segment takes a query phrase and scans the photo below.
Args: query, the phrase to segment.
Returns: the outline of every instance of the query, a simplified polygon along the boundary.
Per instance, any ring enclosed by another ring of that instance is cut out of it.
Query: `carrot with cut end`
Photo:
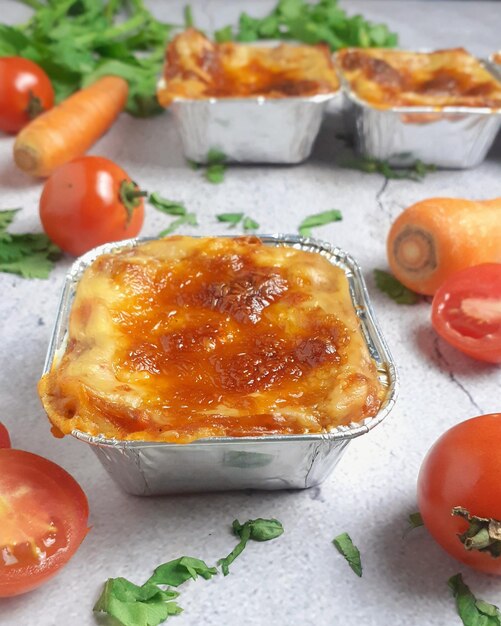
[[[396,278],[408,288],[420,294],[433,295],[449,276],[459,270],[487,262],[501,262],[501,197],[490,200],[478,201],[455,198],[433,198],[424,200],[409,207],[399,216],[393,224],[387,240],[387,253],[390,266]]]
[[[14,160],[20,169],[36,176],[48,176],[59,166],[85,153],[112,124],[126,104],[128,93],[128,84],[124,79],[114,76],[104,76],[90,86],[75,93],[56,107],[38,117],[25,127],[18,135],[14,145]]]

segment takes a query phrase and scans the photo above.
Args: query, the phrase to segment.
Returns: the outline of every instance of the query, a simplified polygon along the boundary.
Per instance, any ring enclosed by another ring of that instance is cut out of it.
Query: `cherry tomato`
[[[489,263],[468,268],[452,275],[439,289],[434,296],[432,308],[432,323],[437,333],[450,344],[473,358],[494,363],[501,363],[501,264]]]
[[[124,170],[108,159],[95,156],[85,156],[77,159],[61,166],[49,177],[44,186],[40,201],[40,216],[44,230],[51,240],[63,250],[73,255],[79,255],[99,245],[137,236],[142,226],[144,218],[144,203],[142,197],[147,194],[139,190]]]
[[[54,91],[50,81],[44,70],[32,61],[19,57],[2,57],[0,61],[0,130],[15,134],[39,114],[51,108],[54,103]]]
[[[501,438],[501,412],[472,418],[457,425],[443,434],[429,451],[421,467],[418,480],[418,505],[425,525],[436,541],[453,557],[477,570],[501,575],[501,557],[491,556],[491,550],[495,553],[501,549],[501,542],[489,537],[485,546],[490,520],[501,523],[501,456],[499,452],[499,442]],[[479,535],[465,513],[485,520],[477,524],[483,529]],[[470,537],[461,536],[471,528]],[[453,516],[453,510],[459,506],[463,512],[457,511]]]
[[[52,462],[29,452],[11,449],[0,449],[0,598],[17,595],[34,589],[53,576],[72,557],[87,534],[88,504],[84,493],[76,481],[64,470]]]
[[[1,423],[0,424],[0,448],[9,448],[11,447],[11,443],[10,439],[9,434],[6,427]]]

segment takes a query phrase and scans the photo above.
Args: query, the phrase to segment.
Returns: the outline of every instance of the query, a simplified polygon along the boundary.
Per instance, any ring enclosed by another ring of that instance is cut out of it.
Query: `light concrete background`
[[[317,230],[317,235],[351,252],[363,267],[378,315],[400,371],[401,390],[396,409],[379,428],[351,444],[336,471],[320,488],[299,492],[273,493],[226,493],[140,499],[120,493],[86,446],[72,439],[56,440],[51,435],[36,390],[63,280],[70,259],[59,262],[49,281],[30,281],[0,273],[0,418],[10,429],[15,446],[44,455],[65,467],[81,483],[90,500],[92,530],[77,554],[60,575],[40,589],[22,597],[0,601],[1,626],[90,626],[96,623],[91,609],[107,577],[125,576],[141,584],[157,564],[188,553],[212,563],[229,552],[235,542],[228,529],[232,520],[274,516],[282,521],[287,532],[278,540],[265,544],[252,544],[234,565],[230,577],[186,584],[179,599],[186,612],[172,621],[180,626],[200,624],[223,626],[287,625],[344,626],[439,626],[460,624],[446,580],[460,570],[479,597],[501,604],[498,580],[465,570],[443,553],[422,528],[405,536],[407,515],[415,510],[416,475],[426,450],[445,429],[468,417],[500,410],[501,375],[498,368],[469,360],[438,339],[429,325],[430,306],[425,303],[412,307],[399,307],[373,288],[372,269],[386,267],[385,238],[392,220],[410,203],[435,195],[487,198],[501,195],[501,135],[486,162],[476,170],[440,172],[428,176],[424,182],[392,181],[336,167],[335,158],[342,146],[334,139],[332,122],[327,119],[310,161],[295,167],[233,167],[222,185],[212,186],[186,166],[170,115],[137,121],[125,115],[91,151],[117,161],[145,188],[182,201],[199,216],[200,228],[181,231],[187,234],[217,234],[225,231],[213,216],[224,211],[244,211],[259,222],[263,232],[295,232],[303,216],[335,207],[343,211],[344,221]],[[356,0],[342,3],[351,14],[360,12],[373,20],[385,21],[400,34],[401,47],[419,48],[463,45],[481,56],[501,47],[501,4],[496,2],[398,2],[383,0]],[[29,179],[14,169],[11,159],[12,138],[0,137],[0,208],[23,207],[13,227],[23,233],[40,229],[37,208],[42,183]],[[196,24],[209,29],[235,20],[242,8],[258,16],[273,5],[267,0],[242,1],[192,1]],[[359,581],[330,544],[335,534],[348,530],[362,552],[364,575]],[[180,21],[182,2],[149,1],[158,18]],[[2,20],[14,23],[23,20],[30,12],[9,0],[1,0]],[[169,223],[165,216],[149,208],[143,234],[154,235]]]

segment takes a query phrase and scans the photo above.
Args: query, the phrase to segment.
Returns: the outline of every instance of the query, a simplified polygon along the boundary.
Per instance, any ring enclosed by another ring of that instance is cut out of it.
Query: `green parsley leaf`
[[[217,149],[211,148],[207,155],[207,161],[208,165],[213,165],[224,164],[226,160],[226,155],[221,151]]]
[[[217,214],[216,217],[219,222],[228,223],[232,225],[229,227],[235,227],[242,219],[244,215],[243,213],[224,213],[220,214]]]
[[[12,210],[0,211],[0,271],[19,275],[25,278],[34,278],[47,279],[55,262],[62,254],[58,247],[54,245],[44,233],[11,234],[5,230],[12,221],[18,209]]]
[[[423,526],[424,524],[421,514],[418,512],[414,512],[408,516],[408,520],[410,528],[410,529],[414,529]]]
[[[340,211],[333,209],[306,217],[301,223],[298,228],[299,234],[304,237],[311,237],[312,233],[311,228],[321,226],[334,222],[342,220],[342,215]]]
[[[249,217],[244,217],[244,218],[242,223],[244,231],[257,230],[259,227],[259,223],[256,222],[256,221]]]
[[[357,576],[362,577],[362,567],[360,553],[359,549],[354,545],[348,533],[345,532],[334,538],[332,543],[336,548],[344,557]]]
[[[16,213],[21,210],[19,208],[15,209],[4,210],[0,211],[0,239],[2,234],[14,220]]]
[[[387,294],[392,299],[399,304],[413,305],[418,303],[421,299],[420,295],[410,290],[401,283],[391,274],[383,270],[375,269],[374,273],[376,285],[380,291]]]
[[[449,579],[448,584],[456,600],[457,611],[464,625],[465,626],[501,626],[501,614],[497,606],[488,603],[482,600],[477,600],[469,588],[464,582],[461,574],[457,574]]]
[[[102,594],[94,607],[94,611],[105,613],[113,617],[124,626],[156,626],[164,621],[170,616],[179,614],[182,610],[177,603],[172,601],[179,593],[168,590],[164,591],[155,585],[148,583],[140,587],[123,578],[110,578],[105,584]]]
[[[158,237],[161,238],[166,236],[177,230],[180,226],[186,225],[197,226],[198,224],[196,216],[194,213],[187,213],[172,221],[169,226],[158,234]]]
[[[229,575],[229,566],[242,552],[245,548],[249,539],[257,541],[266,541],[274,539],[280,536],[284,531],[282,524],[277,519],[268,519],[258,518],[254,520],[249,520],[241,525],[238,520],[234,520],[232,527],[234,534],[238,537],[240,537],[240,541],[228,556],[219,560],[217,565],[221,565],[224,576]]]
[[[169,585],[177,587],[190,579],[196,580],[198,575],[207,580],[218,573],[216,567],[208,567],[204,561],[191,557],[184,556],[157,567],[148,582],[158,585]]]
[[[184,204],[161,197],[158,193],[155,192],[149,195],[148,201],[158,210],[169,215],[180,216],[184,216],[187,214],[187,210]]]
[[[219,184],[223,182],[226,169],[226,166],[223,164],[216,164],[208,166],[205,172],[205,179],[213,184]]]
[[[229,25],[225,27],[215,31],[214,34],[215,41],[218,43],[230,42],[233,38],[233,28]]]
[[[390,165],[388,161],[380,160],[367,157],[348,158],[340,163],[341,167],[349,169],[354,169],[368,173],[378,173],[384,176],[387,180],[392,179],[396,179],[400,180],[405,179],[420,182],[428,173],[436,171],[436,166],[432,164],[426,164],[419,160],[416,161],[411,165],[397,169]]]
[[[256,19],[245,13],[240,14],[236,40],[250,42],[261,38],[283,39],[287,40],[294,39],[310,44],[327,43],[333,50],[348,46],[365,47],[391,47],[397,45],[397,36],[389,31],[385,24],[373,24],[359,15],[348,17],[345,11],[338,6],[337,0],[320,0],[316,2],[309,2],[305,0],[280,0],[273,10],[261,19]],[[216,41],[227,41],[232,38],[232,26],[227,26],[216,32]]]

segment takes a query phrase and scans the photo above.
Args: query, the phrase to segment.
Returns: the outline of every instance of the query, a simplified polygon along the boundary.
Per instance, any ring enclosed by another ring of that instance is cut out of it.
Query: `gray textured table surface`
[[[92,531],[63,573],[42,588],[23,597],[0,601],[0,624],[8,626],[92,626],[95,622],[91,608],[106,577],[125,576],[141,583],[157,564],[187,553],[213,562],[235,545],[228,528],[232,520],[274,516],[283,521],[287,532],[276,542],[250,545],[229,576],[188,584],[182,594],[183,615],[174,620],[180,626],[203,624],[354,626],[378,625],[441,626],[460,623],[446,582],[450,575],[462,570],[474,590],[485,599],[501,604],[498,581],[463,569],[441,551],[422,528],[404,537],[407,515],[415,510],[415,481],[423,455],[440,433],[462,419],[500,409],[500,369],[470,361],[437,339],[429,325],[429,306],[398,307],[374,289],[371,269],[386,266],[384,242],[390,224],[404,207],[427,196],[446,195],[485,198],[500,195],[501,135],[485,164],[473,171],[435,173],[421,183],[393,181],[386,185],[380,177],[337,168],[333,160],[338,149],[327,121],[310,161],[297,167],[241,167],[230,169],[223,185],[212,186],[185,165],[170,116],[140,121],[124,116],[92,150],[116,161],[146,188],[185,202],[199,217],[198,233],[220,233],[213,214],[226,211],[244,211],[260,222],[263,232],[294,232],[303,216],[331,208],[341,208],[345,220],[318,230],[318,235],[351,252],[364,268],[376,310],[400,370],[401,392],[397,407],[385,423],[352,444],[334,474],[319,488],[293,493],[231,493],[140,499],[125,495],[117,489],[86,446],[68,438],[62,441],[53,439],[35,393],[68,260],[59,263],[49,281],[28,281],[0,273],[0,418],[10,428],[15,445],[53,459],[72,473],[84,488],[90,500]],[[401,45],[408,48],[464,45],[481,56],[501,47],[501,2],[435,2],[356,0],[344,3],[351,13],[361,12],[372,19],[385,21],[400,34]],[[37,206],[41,185],[17,172],[11,164],[11,138],[0,137],[0,208],[23,206],[14,228],[24,231],[39,230]],[[234,19],[243,7],[262,14],[271,2],[192,1],[198,24],[214,28]],[[332,537],[347,529],[361,549],[365,570],[359,581],[330,544]],[[157,16],[172,20],[179,17],[182,3],[158,0],[150,3]],[[2,19],[15,24],[30,13],[9,0],[1,0]],[[143,233],[152,236],[166,225],[166,217],[150,209]]]

